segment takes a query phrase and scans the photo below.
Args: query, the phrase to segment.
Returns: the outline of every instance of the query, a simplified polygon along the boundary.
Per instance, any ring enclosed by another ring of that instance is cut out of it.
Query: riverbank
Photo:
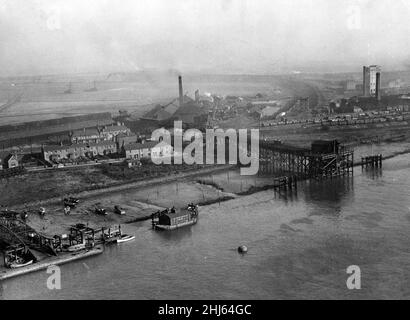
[[[144,181],[132,182],[110,187],[70,194],[80,199],[80,203],[68,215],[64,213],[61,197],[54,197],[44,200],[34,201],[9,207],[10,210],[21,211],[26,209],[29,213],[27,223],[36,230],[50,235],[66,233],[69,226],[79,223],[86,224],[93,228],[98,228],[121,224],[127,224],[145,220],[154,212],[172,206],[181,207],[190,202],[201,203],[207,203],[230,195],[215,191],[207,186],[197,186],[197,190],[191,197],[186,196],[185,192],[196,187],[194,182],[199,176],[216,174],[234,168],[230,165],[214,166],[192,171]],[[107,210],[107,216],[96,215],[95,207],[101,207]],[[125,211],[124,215],[115,214],[114,209],[117,205],[122,207]],[[37,212],[39,207],[45,207],[46,215],[42,218]]]

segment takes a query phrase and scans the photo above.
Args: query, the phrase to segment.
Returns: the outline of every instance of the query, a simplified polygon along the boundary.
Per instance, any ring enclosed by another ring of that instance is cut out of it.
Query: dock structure
[[[377,154],[379,155],[376,155],[361,157],[361,165],[362,169],[365,168],[381,168],[382,166],[382,162],[383,158],[381,154]]]
[[[103,248],[95,245],[114,242],[121,234],[121,226],[110,227],[106,233],[106,228],[96,229],[80,224],[70,227],[70,233],[62,235],[48,236],[36,231],[19,218],[18,212],[6,211],[0,212],[0,248],[4,261],[4,268],[0,265],[0,280],[2,280],[13,277],[47,268],[48,266],[61,264],[95,255],[102,253]],[[8,262],[18,260],[16,259],[31,261],[27,266],[23,264],[16,269]]]
[[[347,176],[353,174],[353,165],[354,151],[339,145],[338,141],[317,141],[312,144],[312,149],[298,147],[276,142],[260,141],[260,151],[259,172],[262,174],[274,174],[281,173],[287,176],[295,176],[299,179],[322,179],[331,178],[339,176]]]
[[[293,175],[294,176],[286,176],[275,178],[274,179],[273,189],[276,190],[296,190],[297,188],[297,176]]]
[[[98,246],[93,248],[78,252],[72,253],[63,253],[58,256],[54,256],[49,258],[21,268],[13,269],[0,269],[0,281],[16,277],[46,269],[51,266],[55,266],[64,264],[82,259],[88,258],[103,253],[104,247]]]
[[[32,249],[51,255],[56,256],[57,254],[55,244],[55,239],[51,237],[42,234],[38,232],[29,226],[23,221],[15,217],[0,216],[0,241],[4,244],[10,246],[20,246],[24,247],[26,251]]]

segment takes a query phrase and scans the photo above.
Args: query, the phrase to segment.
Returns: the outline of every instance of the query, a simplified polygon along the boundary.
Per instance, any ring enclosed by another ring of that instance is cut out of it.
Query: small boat
[[[14,261],[9,263],[8,266],[10,268],[14,269],[24,267],[30,265],[35,261],[31,260],[25,261],[22,259],[18,259]]]
[[[135,236],[131,235],[128,235],[124,234],[122,235],[118,238],[116,239],[117,243],[122,243],[130,241],[135,239]]]
[[[198,206],[191,204],[186,208],[178,210],[174,208],[157,213],[152,216],[152,224],[154,229],[161,230],[175,230],[175,229],[196,224],[198,221]]]
[[[86,249],[86,247],[85,243],[80,243],[82,244],[78,244],[67,247],[66,251],[67,250],[69,252],[75,252],[80,251]]]
[[[95,209],[95,213],[99,215],[105,215],[103,216],[107,215],[106,209],[102,208],[98,208],[98,207]]]

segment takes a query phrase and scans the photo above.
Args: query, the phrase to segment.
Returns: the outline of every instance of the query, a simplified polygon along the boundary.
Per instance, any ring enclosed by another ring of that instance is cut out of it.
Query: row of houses
[[[154,157],[152,158],[171,157],[173,153],[173,147],[165,142],[157,142],[153,141],[153,142],[140,143],[136,143],[130,144],[123,146],[121,151],[127,159],[140,159]]]
[[[100,127],[82,128],[84,129],[76,130],[72,131],[70,135],[71,143],[77,143],[75,144],[84,143],[97,143],[103,141],[114,141],[119,135],[127,136],[131,135],[130,129],[125,126],[121,124],[117,124],[119,125],[115,125]]]
[[[52,162],[60,162],[60,160],[66,160],[70,161],[91,159],[98,158],[98,156],[108,156],[112,155],[114,159],[120,156],[132,160],[154,157],[172,156],[173,147],[164,143],[152,142],[146,142],[136,135],[131,132],[129,128],[121,124],[106,126],[99,126],[72,131],[70,134],[70,145],[46,145],[37,151],[45,161]],[[7,169],[22,166],[24,166],[22,159],[24,155],[22,152],[10,151],[0,151],[0,169]]]
[[[94,157],[98,155],[107,155],[117,153],[117,145],[115,141],[99,141],[101,142],[85,143],[77,143],[67,146],[43,146],[43,159],[47,161],[58,161],[63,159],[67,159],[72,160],[82,157]]]
[[[58,161],[64,159],[74,160],[81,157],[85,157],[92,158],[98,156],[108,156],[114,154],[119,154],[128,159],[140,159],[154,157],[167,157],[172,156],[173,150],[172,146],[163,142],[128,143],[120,146],[114,141],[103,141],[99,142],[74,144],[68,146],[43,146],[43,158],[47,161]]]

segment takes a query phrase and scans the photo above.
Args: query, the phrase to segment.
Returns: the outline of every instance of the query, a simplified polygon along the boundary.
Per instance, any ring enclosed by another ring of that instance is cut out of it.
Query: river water
[[[359,168],[355,168],[354,178],[336,179],[323,182],[301,182],[296,194],[275,194],[270,190],[203,207],[200,212],[200,219],[197,225],[172,232],[156,232],[152,230],[149,221],[124,226],[125,230],[136,235],[135,241],[116,246],[107,247],[104,254],[93,258],[61,266],[62,289],[51,291],[46,286],[48,274],[44,271],[3,282],[0,286],[0,297],[4,299],[295,299],[323,299],[410,298],[410,153],[385,160],[382,171],[363,171]],[[361,270],[361,290],[347,290],[346,283],[348,276],[346,270],[349,265],[358,265]],[[249,249],[247,254],[239,255],[235,249],[244,243]]]

